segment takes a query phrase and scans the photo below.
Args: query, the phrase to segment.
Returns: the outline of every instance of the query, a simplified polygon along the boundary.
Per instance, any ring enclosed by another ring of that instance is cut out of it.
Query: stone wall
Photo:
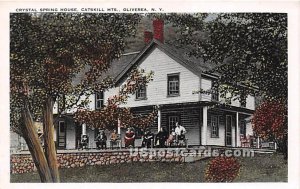
[[[76,150],[72,151],[58,152],[57,156],[59,168],[70,168],[99,165],[97,166],[105,165],[122,163],[141,162],[151,162],[155,161],[166,162],[191,162],[190,157],[186,157],[190,150],[185,149],[185,155],[177,153],[176,149],[160,149],[159,151],[155,149],[146,150],[144,149],[135,150],[131,151],[127,149],[122,150],[105,150],[101,151],[97,150],[88,150],[78,151]],[[12,154],[10,159],[11,163],[11,173],[15,174],[36,171],[36,168],[29,153],[24,153],[22,154]]]

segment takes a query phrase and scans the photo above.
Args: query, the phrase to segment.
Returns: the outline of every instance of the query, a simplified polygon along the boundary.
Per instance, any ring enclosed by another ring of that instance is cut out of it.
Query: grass
[[[209,160],[210,159],[199,161],[192,163],[166,163],[160,162],[138,163],[140,162],[114,165],[96,166],[89,166],[80,168],[64,169],[60,169],[61,182],[137,182],[205,182],[204,177],[205,167]],[[255,154],[255,158],[238,158],[242,166],[239,177],[235,179],[235,182],[287,182],[287,165],[283,158],[283,156],[278,154]],[[25,173],[23,174],[17,174],[11,175],[11,182],[40,182],[39,177],[37,173]]]

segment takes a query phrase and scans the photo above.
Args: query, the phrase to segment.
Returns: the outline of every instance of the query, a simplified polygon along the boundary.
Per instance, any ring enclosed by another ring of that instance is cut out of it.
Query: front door
[[[173,128],[174,130],[176,126],[176,122],[179,122],[179,116],[177,115],[169,115],[168,118],[168,128],[167,129],[169,134],[171,134]]]
[[[60,149],[64,149],[66,146],[66,126],[64,121],[59,121],[58,124],[57,137],[58,135],[57,139],[58,147]]]
[[[230,115],[226,115],[226,119],[225,130],[225,145],[228,146],[232,146],[232,116]]]

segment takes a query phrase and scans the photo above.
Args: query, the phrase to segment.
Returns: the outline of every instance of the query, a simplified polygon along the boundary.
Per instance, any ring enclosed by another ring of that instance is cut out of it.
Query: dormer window
[[[103,107],[104,103],[104,92],[102,91],[100,92],[96,92],[95,95],[95,109],[101,109]]]

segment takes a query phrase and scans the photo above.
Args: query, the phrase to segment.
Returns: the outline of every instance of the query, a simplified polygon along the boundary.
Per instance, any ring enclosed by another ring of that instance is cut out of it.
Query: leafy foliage
[[[125,46],[125,38],[134,34],[136,25],[140,19],[140,15],[134,14],[89,14],[73,13],[29,14],[11,14],[11,40],[10,44],[11,50],[10,57],[11,105],[11,121],[12,129],[21,134],[20,129],[20,112],[26,100],[29,104],[29,107],[35,119],[40,117],[45,99],[51,97],[55,102],[59,96],[67,96],[65,109],[77,106],[82,108],[88,103],[83,100],[79,103],[79,99],[83,96],[87,97],[97,91],[105,90],[113,86],[113,79],[105,75],[105,73],[113,60],[119,57],[123,51]]]
[[[257,108],[253,116],[253,119],[251,120],[253,125],[253,129],[261,138],[266,139],[276,140],[280,140],[284,139],[284,136],[287,135],[287,108],[284,103],[283,103],[279,101],[265,101]]]
[[[206,181],[213,182],[231,182],[238,176],[240,169],[240,165],[237,159],[233,157],[219,156],[217,157],[216,157],[210,161],[209,162],[206,168],[205,177]]]
[[[180,46],[184,46],[190,48],[189,55],[201,58],[208,64],[214,65],[214,68],[208,72],[219,75],[219,84],[228,84],[227,87],[220,89],[220,93],[224,95],[229,92],[234,96],[244,97],[248,94],[259,95],[269,99],[287,99],[287,14],[271,13],[221,13],[219,14],[178,14],[158,15],[158,17],[163,17],[179,29],[180,34],[176,41]]]
[[[94,128],[112,128],[118,124],[118,120],[122,122],[122,127],[130,127],[134,126],[137,127],[144,128],[148,127],[153,124],[156,117],[157,113],[156,107],[154,107],[153,112],[145,116],[133,115],[129,108],[126,108],[119,106],[127,102],[130,94],[134,94],[139,88],[145,85],[152,80],[153,72],[147,73],[149,74],[144,75],[144,70],[140,71],[134,68],[130,73],[128,78],[124,84],[122,85],[118,95],[115,95],[109,98],[107,105],[98,111],[92,111],[85,109],[76,112],[74,117],[77,121],[86,123],[90,126]]]
[[[56,160],[56,156],[55,147],[53,139],[53,106],[55,101],[64,105],[59,108],[59,113],[63,113],[65,110],[70,109],[80,110],[87,107],[89,100],[89,96],[99,91],[104,91],[115,86],[115,81],[106,73],[112,61],[120,57],[125,47],[125,38],[134,35],[136,26],[139,21],[141,16],[137,14],[93,14],[71,13],[38,13],[34,14],[23,13],[19,14],[11,14],[10,21],[10,34],[11,38],[10,45],[10,87],[11,91],[10,100],[10,106],[11,128],[25,139],[38,170],[42,182],[59,182],[59,175]],[[43,122],[45,149],[44,152],[33,127],[33,120],[38,120]],[[148,82],[150,78],[136,70],[131,76],[129,81],[139,84]],[[113,115],[118,105],[117,103],[110,103],[106,113]],[[124,102],[126,93],[114,98],[115,102]],[[109,116],[103,116],[95,118],[105,119]],[[133,93],[134,88],[127,91]]]

